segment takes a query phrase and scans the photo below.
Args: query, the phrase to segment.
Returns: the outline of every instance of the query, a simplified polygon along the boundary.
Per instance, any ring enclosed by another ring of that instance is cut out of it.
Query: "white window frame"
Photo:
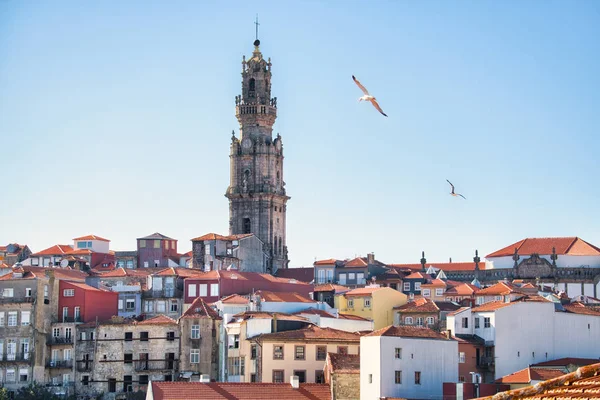
[[[348,299],[347,302],[347,308],[354,308],[354,300],[352,299]]]
[[[200,284],[199,287],[199,297],[206,297],[208,293],[208,284]]]
[[[73,289],[64,289],[63,292],[63,296],[66,297],[74,297],[75,293],[75,290]]]
[[[192,325],[191,328],[190,338],[193,339],[200,339],[200,325]]]
[[[433,325],[435,324],[435,320],[434,317],[430,316],[431,317],[427,317],[426,320],[427,325]]]
[[[465,363],[466,361],[465,352],[459,352],[459,363]]]
[[[200,349],[191,349],[190,352],[190,364],[199,364]]]
[[[371,299],[369,298],[364,298],[364,307],[366,308],[370,308],[371,306]]]
[[[14,289],[12,288],[4,288],[3,290],[2,297],[6,298],[10,298],[14,297]]]
[[[435,293],[437,297],[439,297],[444,295],[444,291],[443,288],[436,288],[436,292]]]
[[[18,324],[18,312],[16,311],[10,311],[8,312],[7,325],[9,327],[16,327]]]
[[[404,324],[409,325],[413,325],[414,322],[413,317],[408,316],[404,318]]]
[[[422,292],[422,296],[425,297],[430,297],[431,295],[431,290],[429,289],[423,289]]]
[[[21,326],[28,326],[30,325],[30,321],[31,313],[30,311],[21,311]]]
[[[189,283],[191,284],[188,284],[188,296],[191,297],[196,297],[197,293],[197,284],[193,283]]]
[[[415,291],[420,291],[421,289],[421,282],[415,282]]]
[[[356,279],[356,277],[355,273],[348,273],[348,280],[351,281]]]
[[[212,283],[211,286],[211,297],[218,297],[219,295],[219,284],[217,283]]]
[[[410,282],[404,282],[403,285],[403,291],[406,291],[407,292],[411,290],[411,287]]]
[[[136,305],[135,304],[135,299],[130,299],[132,298],[125,300],[125,310],[135,310]],[[129,303],[132,303],[132,307],[129,307]]]

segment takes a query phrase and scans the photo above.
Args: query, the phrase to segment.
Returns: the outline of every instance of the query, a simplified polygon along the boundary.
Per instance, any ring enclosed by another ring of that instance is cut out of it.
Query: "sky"
[[[599,168],[600,142],[600,3],[596,1],[337,1],[229,1],[117,1],[89,2],[0,0],[0,244],[25,243],[35,252],[89,233],[111,239],[111,250],[134,250],[137,238],[158,232],[179,240],[179,252],[191,250],[190,239],[209,232],[228,233],[228,203],[224,195],[229,182],[229,148],[231,131],[240,129],[234,114],[234,97],[241,93],[241,58],[252,53],[258,13],[262,56],[272,58],[272,95],[278,97],[278,117],[273,131],[282,135],[284,147],[284,178],[288,195],[287,242],[291,267],[310,265],[315,259],[348,258],[374,252],[377,259],[389,263],[418,263],[423,250],[429,262],[471,261],[477,248],[482,256],[527,237],[577,236],[600,246]],[[362,94],[351,80],[353,74],[374,94],[389,118],[382,117],[370,104],[356,102]],[[448,178],[468,200],[450,196]]]

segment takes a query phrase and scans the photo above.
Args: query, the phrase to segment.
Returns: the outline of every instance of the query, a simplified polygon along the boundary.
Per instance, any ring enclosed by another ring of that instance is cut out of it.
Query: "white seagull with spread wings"
[[[371,96],[366,88],[356,79],[354,75],[352,75],[352,77],[354,81],[357,85],[363,92],[364,94],[365,95],[359,98],[359,102],[365,100],[363,101],[368,101],[383,115],[387,117],[387,116],[383,111],[377,102],[375,97]]]
[[[453,184],[448,180],[447,181],[451,186],[452,190],[450,194],[453,196],[459,196],[466,200],[466,199],[462,194],[456,193],[455,194],[455,189]]]

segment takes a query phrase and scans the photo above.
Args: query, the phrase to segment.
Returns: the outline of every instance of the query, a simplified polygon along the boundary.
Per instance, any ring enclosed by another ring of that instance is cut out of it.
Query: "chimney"
[[[294,375],[290,377],[290,382],[293,389],[299,389],[299,377]]]
[[[370,265],[374,265],[375,263],[375,257],[373,252],[367,254],[367,264]]]
[[[201,374],[200,379],[200,383],[210,383],[210,375],[206,374]]]
[[[450,330],[446,330],[445,333],[445,335],[448,340],[450,339],[452,335],[452,331]]]

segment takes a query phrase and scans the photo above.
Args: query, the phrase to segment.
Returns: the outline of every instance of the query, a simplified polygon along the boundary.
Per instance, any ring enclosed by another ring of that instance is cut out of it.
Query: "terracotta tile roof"
[[[53,273],[55,278],[60,280],[64,280],[85,282],[85,278],[89,276],[87,273],[81,271],[75,270],[69,267],[65,268],[55,268],[43,267],[27,266],[23,266],[23,269],[26,271],[32,272],[39,276],[43,276],[47,273]]]
[[[34,257],[36,256],[51,255],[59,256],[57,255],[70,254],[73,250],[73,248],[69,245],[61,245],[59,244],[43,250],[39,252],[30,255]]]
[[[377,330],[371,333],[366,334],[367,337],[372,336],[400,337],[415,338],[437,339],[440,340],[449,340],[445,335],[437,332],[429,328],[424,327],[408,326],[390,326]]]
[[[406,279],[423,279],[426,277],[420,272],[414,272],[403,278]]]
[[[497,301],[492,301],[494,302],[489,302],[478,306],[472,309],[472,312],[488,312],[497,310],[506,307],[513,305],[514,303],[509,302]]]
[[[425,283],[421,284],[421,287],[430,288],[445,288],[447,287],[446,283],[442,280],[438,279],[433,279]]]
[[[154,273],[153,275],[158,276],[169,276],[188,277],[192,277],[201,276],[205,273],[199,269],[195,269],[180,267],[169,267]]]
[[[540,368],[533,368],[529,367],[505,376],[496,380],[495,383],[510,384],[528,384],[532,381],[544,381],[564,375],[563,371],[559,370]]]
[[[333,291],[336,293],[343,293],[351,290],[347,287],[335,284],[329,283],[325,283],[327,284],[323,284],[317,285],[315,286],[313,292],[326,292]]]
[[[512,256],[516,247],[519,255],[530,255],[534,253],[542,255],[547,255],[552,254],[552,248],[554,247],[557,255],[597,256],[600,256],[600,248],[589,243],[577,237],[557,237],[553,238],[527,238],[487,255],[486,258]]]
[[[314,279],[314,267],[303,267],[301,268],[294,268],[278,269],[276,273],[276,277],[287,279],[295,279],[302,282],[312,282]]]
[[[157,232],[154,233],[145,237],[137,238],[137,240],[176,240],[161,234]]]
[[[326,259],[324,260],[319,260],[314,262],[313,265],[335,265],[338,260],[334,259]]]
[[[503,295],[507,295],[512,293],[519,292],[519,288],[513,285],[506,282],[499,282],[487,288],[480,289],[475,295],[478,296],[488,296]]]
[[[313,308],[308,308],[308,309],[300,311],[294,313],[294,315],[310,314],[314,315],[318,315],[322,317],[329,318],[334,318],[336,317],[332,314],[328,313],[327,311]]]
[[[137,322],[137,325],[177,325],[177,321],[167,316],[163,315],[159,315],[154,317]]]
[[[201,318],[206,317],[214,319],[221,319],[217,311],[204,302],[202,298],[198,297],[192,303],[186,312],[182,316],[181,318]]]
[[[106,290],[102,290],[86,284],[85,283],[64,281],[66,282],[63,283],[68,286],[72,286],[81,289],[88,291],[103,292],[107,292]]]
[[[358,334],[331,328],[321,328],[312,324],[309,327],[295,330],[264,334],[263,334],[258,337],[260,341],[297,341],[320,342],[326,341],[337,342],[353,342],[358,344],[360,340],[360,336]]]
[[[214,233],[207,233],[209,234],[202,235],[202,236],[191,239],[191,241],[205,241],[212,240],[229,241],[238,240],[249,237],[254,235],[253,233],[247,234],[243,234],[229,235],[227,236]]]
[[[434,302],[428,299],[424,298],[418,298],[406,304],[392,308],[402,313],[439,313],[440,310]]]
[[[76,249],[72,250],[65,254],[76,255],[90,255],[95,252],[94,251],[87,249]]]
[[[325,384],[315,384],[301,383],[298,389],[294,389],[290,384],[272,383],[237,383],[215,382],[208,383],[192,382],[152,382],[152,391],[154,400],[186,400],[195,399],[218,400],[256,400],[268,398],[283,400],[331,400],[331,393],[329,385]]]
[[[498,399],[509,400],[542,399],[578,400],[598,398],[600,391],[600,363],[587,366],[581,367],[574,372],[550,379],[539,383],[533,386],[498,393],[492,396],[479,398],[478,400],[494,400]]]
[[[430,267],[441,270],[445,272],[450,271],[475,271],[475,262],[453,262],[451,263],[426,263],[425,268],[427,269]],[[389,264],[388,266],[400,269],[404,269],[414,271],[418,271],[422,270],[422,264]],[[486,270],[486,265],[484,261],[480,261],[479,266],[480,270]]]
[[[27,279],[27,280],[32,279],[36,279],[38,276],[34,273],[26,271],[24,272],[22,277],[14,277],[14,270],[13,273],[8,273],[1,276],[0,277],[0,281],[18,280]]]
[[[470,296],[479,291],[479,290],[480,289],[473,285],[466,283],[461,283],[461,284],[448,288],[445,293],[446,296]]]
[[[462,307],[457,310],[448,314],[448,316],[454,316],[459,314],[467,310],[470,310],[470,307]]]
[[[84,236],[72,239],[75,241],[84,240],[95,240],[107,242],[110,242],[110,240],[94,235],[87,235],[85,236]]]
[[[220,299],[220,301],[224,304],[249,304],[249,299],[248,299],[237,294],[233,294]]]
[[[356,258],[345,262],[344,267],[364,267],[368,266],[366,259],[359,257]]]
[[[600,312],[588,307],[584,304],[579,302],[563,305],[563,307],[567,312],[571,313],[587,315],[600,316]]]
[[[526,283],[524,284],[519,287],[524,288],[529,288],[533,289],[537,288],[532,284],[530,283]]]
[[[203,272],[196,270],[192,271],[199,271],[193,275],[192,278],[199,281],[212,281],[222,279],[233,279],[251,281],[266,281],[274,283],[291,283],[302,286],[305,288],[309,286],[313,287],[307,283],[293,279],[277,277],[267,274],[263,274],[251,272],[225,271],[226,270]],[[181,269],[187,269],[186,267]]]
[[[278,313],[259,311],[246,311],[241,313],[235,314],[232,318],[232,320],[238,320],[261,319],[273,319],[275,316],[277,320],[292,321],[305,322],[310,323],[307,319],[297,315],[293,315],[285,313]]]
[[[291,302],[312,303],[316,303],[316,301],[306,297],[294,292],[276,292],[261,290],[254,293],[259,296],[263,302]]]
[[[345,296],[370,296],[376,291],[384,289],[383,287],[364,287],[362,288],[357,288],[349,291],[343,294]]]
[[[584,366],[598,363],[600,361],[599,359],[579,358],[567,357],[569,358],[562,358],[554,360],[538,363],[531,366],[534,367],[558,367],[571,365]]]
[[[357,315],[347,314],[338,313],[338,319],[356,320],[367,321],[371,321],[370,319],[358,316]]]
[[[329,369],[330,373],[356,374],[360,374],[360,355],[356,354],[341,354],[328,352],[326,364]]]

